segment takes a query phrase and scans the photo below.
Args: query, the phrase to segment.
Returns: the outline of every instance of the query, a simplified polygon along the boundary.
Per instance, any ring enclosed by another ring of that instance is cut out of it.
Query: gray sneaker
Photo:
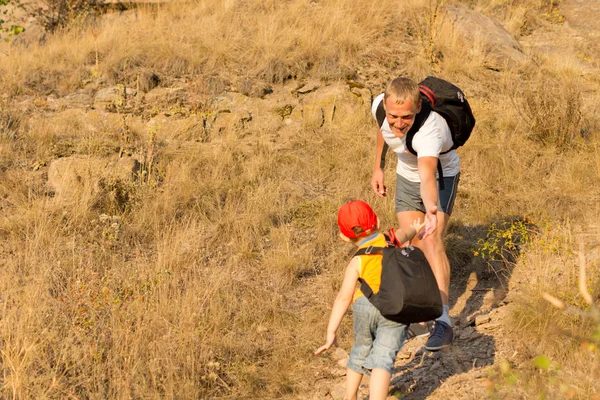
[[[426,343],[425,348],[429,351],[437,351],[448,346],[452,343],[454,336],[452,327],[441,321],[435,321],[434,327]]]

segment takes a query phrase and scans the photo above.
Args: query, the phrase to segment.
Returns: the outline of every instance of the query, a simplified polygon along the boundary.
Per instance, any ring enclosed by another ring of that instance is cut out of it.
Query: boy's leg
[[[389,386],[391,379],[391,374],[387,371],[383,369],[378,368],[374,368],[371,372],[371,376],[369,384],[370,386],[370,391],[369,400],[383,400],[387,399],[389,392]]]
[[[346,390],[344,400],[357,400],[357,394],[363,375],[347,367],[346,384]]]
[[[406,337],[407,326],[403,324],[386,319],[378,311],[378,323],[372,350],[369,356],[365,362],[365,368],[371,369],[370,390],[370,400],[386,399],[389,392],[389,386],[397,354],[404,344]]]
[[[364,296],[360,296],[355,302],[353,306],[354,332],[354,344],[351,350],[347,366],[346,390],[345,399],[356,399],[357,393],[363,374],[368,371],[363,366],[372,349],[374,335],[377,324],[377,319],[378,313],[374,306]]]

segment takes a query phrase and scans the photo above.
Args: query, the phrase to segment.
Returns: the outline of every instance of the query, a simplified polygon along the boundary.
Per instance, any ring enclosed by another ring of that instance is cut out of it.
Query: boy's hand
[[[329,349],[335,342],[336,336],[335,332],[333,333],[328,333],[327,336],[327,340],[326,344],[317,349],[314,354],[317,355]]]
[[[436,231],[437,227],[437,206],[433,206],[426,212],[425,217],[425,230],[419,235],[419,239],[423,240],[423,239],[432,234]]]
[[[413,221],[413,223],[409,226],[415,230],[415,234],[418,234],[421,229],[425,226],[425,221],[422,222],[424,223],[421,223],[419,218],[418,218]]]

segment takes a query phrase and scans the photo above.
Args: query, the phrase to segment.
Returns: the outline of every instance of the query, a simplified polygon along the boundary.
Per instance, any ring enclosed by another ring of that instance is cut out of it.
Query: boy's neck
[[[374,239],[379,233],[380,232],[376,231],[371,234],[361,239],[356,241],[354,244],[358,247],[362,246],[365,243],[369,241]]]

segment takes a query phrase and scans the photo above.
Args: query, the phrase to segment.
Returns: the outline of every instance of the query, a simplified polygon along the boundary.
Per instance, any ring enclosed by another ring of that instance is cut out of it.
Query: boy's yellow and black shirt
[[[360,272],[359,276],[367,282],[372,289],[374,293],[378,293],[381,283],[382,261],[383,256],[380,254],[374,254],[372,255],[359,255],[361,263]],[[387,243],[384,234],[377,232],[361,240],[359,244],[359,250],[370,246],[377,247],[387,247]],[[357,289],[354,295],[353,301],[356,301],[359,297],[364,296],[360,289]]]

